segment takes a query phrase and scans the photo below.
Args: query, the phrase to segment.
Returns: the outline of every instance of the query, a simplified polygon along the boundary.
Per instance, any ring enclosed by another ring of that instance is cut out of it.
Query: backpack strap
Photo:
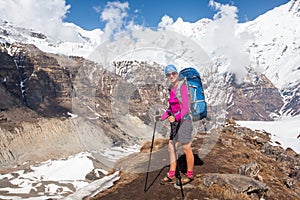
[[[180,103],[181,104],[182,104],[182,100],[181,91],[180,92],[181,88],[181,87],[184,83],[186,79],[185,78],[182,80],[180,80],[177,86],[176,91],[176,96],[178,99]]]
[[[191,96],[188,86],[189,88],[189,85],[186,77],[184,77],[184,78],[180,80],[177,86],[176,91],[176,96],[178,99],[180,103],[181,105],[182,103],[182,101],[181,88],[184,83],[186,85],[188,89],[188,93],[189,103],[192,103],[190,102],[191,100]],[[191,112],[191,108],[189,104],[189,110],[188,114],[183,118],[186,119],[190,120],[192,119]]]

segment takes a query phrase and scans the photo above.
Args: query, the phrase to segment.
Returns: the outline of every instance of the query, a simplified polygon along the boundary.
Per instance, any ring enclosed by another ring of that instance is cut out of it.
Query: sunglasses
[[[177,75],[177,72],[170,72],[172,73],[168,73],[167,72],[166,77],[170,77],[172,75],[173,76]]]

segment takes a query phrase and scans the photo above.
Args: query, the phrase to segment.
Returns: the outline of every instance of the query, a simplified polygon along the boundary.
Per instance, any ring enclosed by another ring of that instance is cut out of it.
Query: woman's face
[[[178,73],[176,72],[171,72],[166,75],[168,79],[171,84],[176,83],[176,82],[178,79]]]

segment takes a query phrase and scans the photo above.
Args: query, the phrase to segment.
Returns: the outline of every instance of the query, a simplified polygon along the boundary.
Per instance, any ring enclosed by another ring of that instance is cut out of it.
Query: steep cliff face
[[[289,116],[295,116],[300,114],[300,100],[299,102],[300,96],[300,84],[297,83],[295,84],[289,88],[285,89],[281,91],[284,96],[284,99],[286,103],[282,108],[282,112]],[[300,68],[298,69],[299,71],[300,69]]]
[[[128,109],[131,114],[138,117],[144,121],[144,123],[149,124],[151,121],[149,114],[149,110],[153,105],[157,104],[156,110],[161,111],[162,107],[166,107],[168,104],[167,100],[168,96],[168,86],[165,77],[163,73],[163,66],[157,63],[151,63],[135,61],[120,61],[118,62],[114,62],[115,72],[119,75],[125,80],[126,80],[121,87],[117,87],[116,89],[125,90],[128,95]],[[155,110],[151,110],[153,115],[155,112]]]
[[[18,90],[16,92],[12,91],[22,100],[23,104],[34,110],[44,116],[66,116],[67,111],[71,109],[70,102],[70,95],[72,88],[72,86],[69,73],[65,66],[61,66],[54,57],[41,51],[32,45],[12,44],[9,49],[10,54],[14,64],[11,68],[15,68],[14,74],[13,84],[16,85]]]
[[[10,93],[7,90],[5,84],[0,84],[0,96],[1,94],[0,109],[2,110],[6,110],[13,107],[17,105],[21,105],[21,102],[15,97]]]
[[[278,90],[264,75],[260,74],[261,75],[250,75],[252,78],[246,82],[240,85],[236,85],[232,79],[228,81],[227,95],[228,95],[226,103],[227,105],[227,113],[228,118],[234,118],[240,120],[272,120],[280,115],[280,110],[284,103],[280,93]]]
[[[1,146],[1,156],[0,160],[2,165],[11,164],[16,164],[21,163],[27,161],[42,161],[48,159],[54,158],[58,158],[61,156],[65,156],[82,151],[84,149],[81,144],[78,137],[74,134],[76,130],[74,125],[71,120],[47,119],[41,119],[34,122],[21,122],[17,125],[9,129],[5,128],[0,128]]]
[[[0,79],[3,87],[7,92],[16,97],[20,97],[21,96],[20,81],[19,73],[15,63],[13,59],[8,53],[6,49],[3,49],[1,46],[0,57],[0,62],[1,66],[0,71]],[[3,105],[4,107],[6,106],[4,105]]]

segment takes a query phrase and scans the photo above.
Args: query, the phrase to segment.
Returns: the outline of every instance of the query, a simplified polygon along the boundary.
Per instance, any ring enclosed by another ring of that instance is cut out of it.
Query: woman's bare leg
[[[176,161],[176,158],[174,149],[173,142],[172,140],[169,140],[168,148],[170,159],[170,171],[175,171],[176,169],[176,163],[177,165]]]
[[[184,144],[183,146],[183,150],[186,156],[187,167],[187,171],[193,171],[194,169],[194,155],[192,151],[191,144],[192,143],[187,143],[189,144]]]

